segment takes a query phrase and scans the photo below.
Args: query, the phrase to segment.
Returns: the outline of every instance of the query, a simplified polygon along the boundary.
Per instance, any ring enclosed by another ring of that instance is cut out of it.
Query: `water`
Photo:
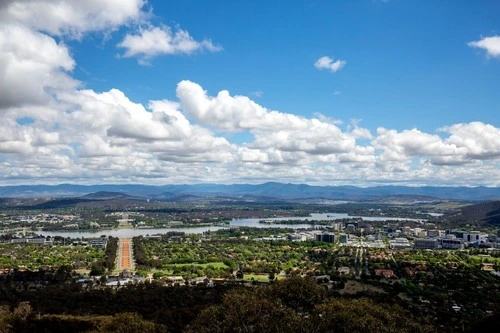
[[[195,227],[173,228],[164,228],[142,229],[113,229],[93,231],[40,231],[35,233],[45,236],[49,236],[53,237],[58,236],[74,238],[96,238],[102,236],[109,236],[121,238],[130,238],[143,235],[144,236],[148,235],[161,234],[169,232],[183,232],[187,233],[200,234],[206,231],[216,231],[225,227],[209,226],[207,227]]]
[[[221,229],[228,228],[219,226],[206,226],[204,227],[186,227],[166,228],[144,229],[118,229],[91,231],[41,231],[36,233],[45,236],[59,236],[75,238],[96,238],[104,235],[122,238],[131,238],[136,236],[145,235],[163,234],[169,232],[182,232],[195,234],[199,234],[208,231],[215,231]],[[322,214],[312,214],[307,217],[292,217],[270,218],[265,220],[281,221],[286,220],[298,220],[306,222],[301,224],[269,224],[259,223],[263,218],[233,219],[229,224],[230,226],[264,228],[286,228],[301,229],[314,228],[315,226],[307,222],[313,220],[326,220],[330,221],[347,218],[360,218],[366,221],[395,221],[400,220],[421,222],[425,219],[416,219],[397,217],[376,217],[370,216],[366,217],[356,216],[350,216],[345,213],[326,213]]]

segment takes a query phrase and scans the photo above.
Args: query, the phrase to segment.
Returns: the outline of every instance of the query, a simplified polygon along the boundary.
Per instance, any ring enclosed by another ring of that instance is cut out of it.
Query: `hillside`
[[[454,220],[458,222],[463,221],[469,221],[477,223],[485,223],[495,225],[500,225],[500,201],[491,201],[478,204],[466,206],[460,209],[460,212],[452,218]]]
[[[133,198],[133,197],[127,194],[121,192],[117,192],[99,191],[100,192],[90,193],[85,195],[81,197],[82,199],[99,200],[120,199],[126,199]]]

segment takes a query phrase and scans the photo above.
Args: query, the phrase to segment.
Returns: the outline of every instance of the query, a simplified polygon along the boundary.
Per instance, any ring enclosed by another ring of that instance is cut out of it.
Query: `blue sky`
[[[182,56],[165,56],[152,59],[151,66],[138,66],[135,58],[116,60],[117,50],[115,46],[124,35],[116,32],[104,45],[94,38],[71,44],[78,64],[92,73],[91,79],[84,73],[76,72],[78,78],[101,90],[119,88],[136,101],[146,103],[149,99],[175,98],[175,86],[179,81],[187,79],[198,83],[213,94],[225,88],[234,94],[247,95],[269,108],[310,117],[317,112],[348,122],[350,118],[361,119],[364,126],[374,129],[379,126],[401,129],[415,127],[430,132],[450,123],[480,120],[499,126],[499,118],[494,111],[500,109],[500,99],[495,98],[500,70],[498,60],[485,58],[482,51],[467,47],[467,42],[500,32],[496,13],[500,12],[500,3],[493,1],[387,1],[292,1],[286,6],[280,1],[151,1],[155,23],[181,27],[198,39],[208,38],[225,49],[213,55],[205,52]],[[347,60],[344,70],[334,74],[316,70],[312,65],[319,57],[325,55]],[[261,97],[255,96],[255,92],[261,92]]]
[[[5,120],[0,142],[1,184],[78,182],[82,183],[190,183],[211,182],[232,183],[273,181],[365,185],[381,184],[498,186],[500,182],[500,101],[498,94],[500,83],[500,5],[499,1],[415,1],[410,0],[302,1],[181,1],[105,0],[95,3],[47,0],[5,1],[0,21],[0,83],[9,88],[0,93],[0,112]]]

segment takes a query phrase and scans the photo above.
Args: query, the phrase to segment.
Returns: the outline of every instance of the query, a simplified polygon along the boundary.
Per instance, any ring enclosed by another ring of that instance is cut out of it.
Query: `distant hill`
[[[154,186],[150,185],[73,185],[69,184],[53,185],[0,186],[0,197],[7,198],[66,197],[82,197],[93,200],[106,199],[110,197],[125,199],[129,196],[137,198],[146,198],[164,200],[184,196],[183,200],[189,200],[199,197],[203,198],[224,197],[240,198],[247,197],[263,197],[289,200],[294,199],[300,199],[319,198],[331,200],[344,200],[359,201],[372,200],[376,198],[391,197],[392,201],[397,201],[399,197],[407,197],[401,199],[407,201],[409,197],[414,197],[415,201],[428,201],[434,198],[470,201],[481,201],[500,200],[500,188],[480,187],[417,187],[395,186],[382,186],[363,188],[351,186],[314,186],[310,185],[270,182],[262,184],[235,184],[231,185],[213,184],[173,185]],[[90,197],[84,197],[90,194]]]
[[[135,198],[130,195],[121,192],[117,192],[99,191],[100,192],[90,193],[80,197],[83,199],[100,200],[120,199],[124,199]]]
[[[462,207],[457,215],[453,217],[454,220],[459,221],[465,220],[466,221],[473,221],[477,223],[486,223],[494,225],[500,225],[500,201],[493,201]]]

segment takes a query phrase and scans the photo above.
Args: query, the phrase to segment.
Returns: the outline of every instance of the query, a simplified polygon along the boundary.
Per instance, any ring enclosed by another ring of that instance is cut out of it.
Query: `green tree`
[[[152,322],[143,319],[139,314],[135,313],[130,313],[127,312],[114,315],[112,319],[106,322],[100,327],[99,332],[131,333],[138,332],[152,333],[153,332],[159,332],[163,331],[161,326],[159,326]]]

